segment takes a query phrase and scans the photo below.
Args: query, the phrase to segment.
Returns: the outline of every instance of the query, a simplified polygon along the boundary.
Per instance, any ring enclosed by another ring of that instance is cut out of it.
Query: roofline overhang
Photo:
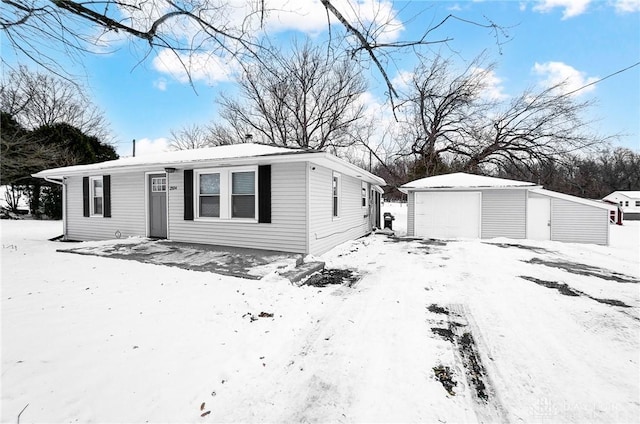
[[[505,190],[509,189],[528,190],[542,188],[542,185],[519,185],[515,186],[479,186],[439,187],[405,187],[403,186],[398,188],[402,193],[407,194],[410,192],[427,192],[450,191],[463,191],[486,190]]]
[[[223,167],[256,164],[269,164],[291,162],[313,162],[323,166],[329,167],[347,175],[355,177],[376,185],[386,185],[386,181],[359,167],[330,154],[325,152],[315,152],[301,151],[290,153],[279,153],[245,157],[190,160],[169,160],[146,163],[124,164],[118,164],[116,160],[93,164],[72,166],[41,171],[31,175],[36,178],[60,178],[74,176],[88,176],[103,172],[108,172],[113,174],[140,171],[153,171],[171,167],[181,170],[214,167]]]

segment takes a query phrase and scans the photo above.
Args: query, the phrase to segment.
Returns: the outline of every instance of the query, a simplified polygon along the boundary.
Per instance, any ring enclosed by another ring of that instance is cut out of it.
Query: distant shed
[[[533,183],[461,173],[454,173],[415,180],[404,185],[399,189],[408,195],[407,234],[411,236],[438,238],[488,238],[503,237],[519,239],[548,240],[609,245],[609,208],[602,203],[547,190]]]

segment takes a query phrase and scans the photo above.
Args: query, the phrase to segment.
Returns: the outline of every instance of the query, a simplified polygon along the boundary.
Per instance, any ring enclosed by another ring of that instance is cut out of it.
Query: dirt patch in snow
[[[450,395],[455,396],[455,392],[453,390],[454,387],[457,386],[457,382],[453,378],[453,376],[450,367],[441,365],[432,368],[434,372],[436,379],[442,384],[445,389]]]
[[[344,285],[348,287],[352,287],[360,280],[361,276],[353,270],[345,269],[328,269],[326,268],[321,271],[312,275],[305,281],[304,285],[308,285],[316,287],[325,287],[329,285]]]
[[[454,334],[451,328],[433,327],[431,327],[431,331],[435,334],[450,342],[454,343]]]
[[[428,307],[427,308],[428,310],[433,313],[440,314],[449,315],[449,311],[446,309],[437,305],[438,304],[432,304]]]
[[[622,283],[639,283],[640,281],[635,278],[616,272],[597,267],[592,266],[585,264],[567,261],[559,261],[545,260],[538,258],[533,258],[528,261],[523,261],[532,264],[539,264],[564,270],[571,273],[586,276],[591,276],[611,281]]]
[[[463,359],[463,364],[467,372],[467,375],[471,384],[474,388],[477,396],[481,399],[486,402],[489,397],[487,392],[487,388],[484,382],[484,376],[486,372],[478,356],[476,344],[470,332],[464,332],[462,336],[458,338],[458,345],[460,353]]]
[[[561,283],[539,279],[534,277],[526,276],[518,276],[521,278],[535,283],[542,286],[558,290],[562,294],[567,296],[578,297],[583,296],[600,303],[620,307],[629,308],[630,306],[621,301],[614,299],[604,299],[595,297],[581,291],[571,288],[565,283]]]
[[[580,292],[578,292],[569,287],[566,283],[559,283],[551,281],[542,280],[534,277],[524,276],[519,277],[533,282],[537,284],[545,287],[554,289],[558,290],[562,294],[568,296],[580,296]]]
[[[457,319],[467,322],[464,316],[460,316],[454,311],[432,304],[427,308],[430,312],[448,316],[449,320],[446,327],[439,326],[430,328],[432,332],[447,341],[451,343],[456,347],[461,359],[468,383],[473,389],[479,400],[485,403],[489,400],[489,390],[485,383],[486,377],[486,370],[482,364],[477,350],[477,346],[473,337],[466,324],[457,321]],[[440,365],[433,368],[437,378],[450,395],[455,395],[453,388],[456,384],[453,378],[452,373],[449,367]]]
[[[530,246],[514,243],[485,243],[483,244],[487,244],[503,248],[517,248],[532,251],[536,253],[544,254],[545,253],[555,253],[545,248]]]

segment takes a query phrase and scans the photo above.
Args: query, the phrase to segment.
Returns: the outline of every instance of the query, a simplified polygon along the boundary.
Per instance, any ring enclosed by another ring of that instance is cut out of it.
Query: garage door
[[[416,236],[436,238],[452,238],[456,237],[473,238],[480,238],[481,206],[481,192],[415,192],[415,210],[414,232]]]

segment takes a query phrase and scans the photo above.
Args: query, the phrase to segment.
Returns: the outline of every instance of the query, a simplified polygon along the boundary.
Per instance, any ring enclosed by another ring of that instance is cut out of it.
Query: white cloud
[[[566,93],[572,92],[586,85],[596,81],[599,77],[587,77],[585,73],[578,70],[562,62],[554,62],[553,61],[540,64],[536,62],[533,68],[533,72],[543,78],[540,83],[545,87],[550,87],[564,82],[566,84],[562,87],[562,91]],[[590,92],[596,89],[594,84],[575,93],[576,96]]]
[[[486,71],[488,70],[480,68],[476,68],[472,70],[472,73],[480,73],[484,75],[484,88],[481,93],[481,97],[490,100],[503,100],[509,97],[508,95],[503,92],[504,88],[502,85],[502,79],[498,77],[493,70]]]
[[[166,91],[167,87],[167,81],[166,79],[161,77],[154,81],[153,84],[154,87],[161,91]]]
[[[157,71],[168,74],[180,82],[185,83],[189,81],[189,75],[193,81],[202,81],[209,84],[214,84],[220,82],[230,81],[237,67],[235,60],[227,60],[211,54],[201,53],[194,53],[189,55],[172,51],[168,49],[163,49],[153,60],[153,66]],[[162,85],[157,86],[162,90]],[[163,87],[166,88],[166,81]]]
[[[629,13],[640,12],[640,0],[618,0],[613,3],[615,8],[618,13]]]
[[[157,153],[165,152],[170,150],[169,144],[169,140],[166,138],[148,139],[150,138],[143,138],[136,141],[136,157],[146,155]]]
[[[543,13],[547,13],[556,8],[564,8],[562,20],[577,16],[585,12],[591,0],[540,0],[533,8],[534,11],[538,11]]]
[[[404,29],[402,22],[398,19],[392,1],[386,0],[336,0],[331,2],[339,12],[353,25],[357,28],[361,28],[376,36],[379,42],[389,42],[396,41]],[[265,32],[281,32],[293,30],[305,33],[318,33],[327,30],[327,11],[320,0],[314,0],[298,2],[292,2],[288,0],[268,0],[265,5],[269,10],[265,22]],[[330,12],[329,18],[332,25],[340,24]]]

